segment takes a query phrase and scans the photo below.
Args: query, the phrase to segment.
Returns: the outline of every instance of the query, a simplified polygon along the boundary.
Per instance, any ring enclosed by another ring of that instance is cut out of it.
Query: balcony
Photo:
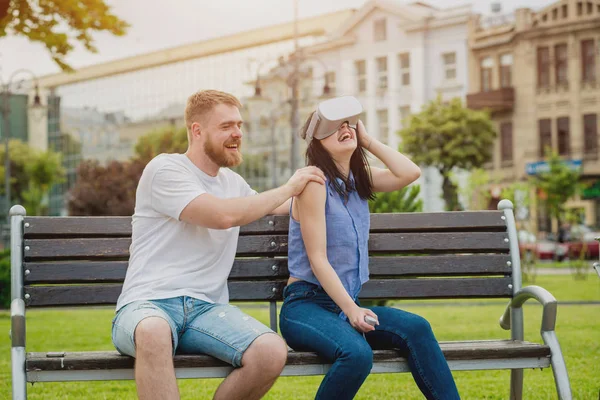
[[[509,87],[485,92],[480,92],[467,95],[467,107],[474,109],[489,109],[493,112],[510,111],[514,108],[514,87]]]

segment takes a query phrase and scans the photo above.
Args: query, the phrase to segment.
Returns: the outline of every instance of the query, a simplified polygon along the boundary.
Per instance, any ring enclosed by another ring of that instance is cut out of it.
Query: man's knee
[[[269,333],[260,336],[251,344],[244,354],[242,361],[242,367],[260,368],[263,373],[269,373],[275,375],[279,375],[283,369],[287,359],[288,351],[287,346],[282,338],[275,334]]]
[[[147,355],[153,355],[157,356],[162,355],[167,355],[171,356],[173,352],[172,345],[172,335],[170,326],[166,320],[158,317],[150,317],[142,320],[137,326],[135,330],[134,338],[136,350],[136,357]]]

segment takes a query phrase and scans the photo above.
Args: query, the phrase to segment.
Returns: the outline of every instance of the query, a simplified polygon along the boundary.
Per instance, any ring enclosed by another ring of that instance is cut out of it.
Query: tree
[[[69,192],[67,198],[69,214],[79,216],[131,216],[134,210],[136,189],[145,164],[136,160],[129,162],[112,161],[104,167],[96,160],[85,160],[79,164],[76,183]]]
[[[470,172],[467,185],[460,189],[460,195],[466,200],[468,209],[473,210],[487,210],[491,196],[488,186],[491,182],[489,174],[487,171],[481,168],[476,168]],[[456,182],[454,178],[452,182]]]
[[[45,215],[48,209],[47,196],[52,185],[62,182],[65,176],[65,172],[61,162],[61,155],[53,151],[42,152],[32,149],[25,143],[18,140],[10,140],[9,149],[11,178],[10,182],[11,188],[11,204],[21,203],[31,215]],[[5,152],[3,146],[0,150],[0,176],[4,176],[4,168]],[[4,186],[1,185],[0,191],[4,196]]]
[[[80,42],[89,52],[97,52],[91,33],[95,31],[100,32],[105,31],[117,36],[124,35],[129,25],[110,12],[110,7],[105,4],[104,0],[68,1],[16,0],[2,0],[0,4],[0,38],[9,35],[25,36],[31,41],[43,43],[46,47],[55,63],[64,71],[72,71],[71,67],[65,62],[65,58],[74,48],[74,42]],[[65,33],[65,27],[69,28],[68,33]]]
[[[178,128],[169,126],[152,131],[140,137],[135,146],[135,158],[145,164],[149,162],[153,158],[159,154],[164,153],[182,153],[186,151],[188,146],[187,132],[186,128]]]
[[[369,201],[369,208],[371,213],[385,213],[408,212],[421,212],[423,208],[423,201],[417,198],[420,192],[420,185],[414,184],[397,191],[377,193],[375,199]]]
[[[451,171],[456,168],[471,170],[482,166],[491,159],[493,144],[496,137],[496,133],[489,116],[488,112],[472,110],[464,107],[460,99],[456,98],[446,103],[439,97],[426,105],[420,113],[412,116],[407,127],[400,132],[405,150],[417,164],[435,167],[443,177],[443,197],[447,210],[454,210],[459,207],[457,189],[451,178]]]
[[[533,184],[544,197],[542,200],[545,204],[548,210],[550,216],[557,219],[559,230],[565,215],[565,203],[579,192],[580,188],[580,171],[571,169],[568,165],[564,163],[560,156],[555,151],[548,151],[547,153],[549,170],[545,172],[540,173],[533,178]]]

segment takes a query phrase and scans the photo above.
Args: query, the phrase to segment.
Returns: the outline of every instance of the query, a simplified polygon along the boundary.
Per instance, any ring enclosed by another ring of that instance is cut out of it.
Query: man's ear
[[[192,136],[196,136],[196,137],[200,136],[201,133],[200,124],[196,122],[195,122],[191,124],[191,130]]]

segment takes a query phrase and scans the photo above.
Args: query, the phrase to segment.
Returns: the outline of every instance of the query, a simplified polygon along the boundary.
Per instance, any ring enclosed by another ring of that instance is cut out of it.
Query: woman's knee
[[[338,359],[338,361],[347,366],[358,375],[365,376],[369,374],[373,365],[373,352],[370,346],[366,342],[343,350],[341,355]]]
[[[414,338],[429,338],[434,337],[431,325],[426,318],[413,314],[406,326],[409,337]]]

